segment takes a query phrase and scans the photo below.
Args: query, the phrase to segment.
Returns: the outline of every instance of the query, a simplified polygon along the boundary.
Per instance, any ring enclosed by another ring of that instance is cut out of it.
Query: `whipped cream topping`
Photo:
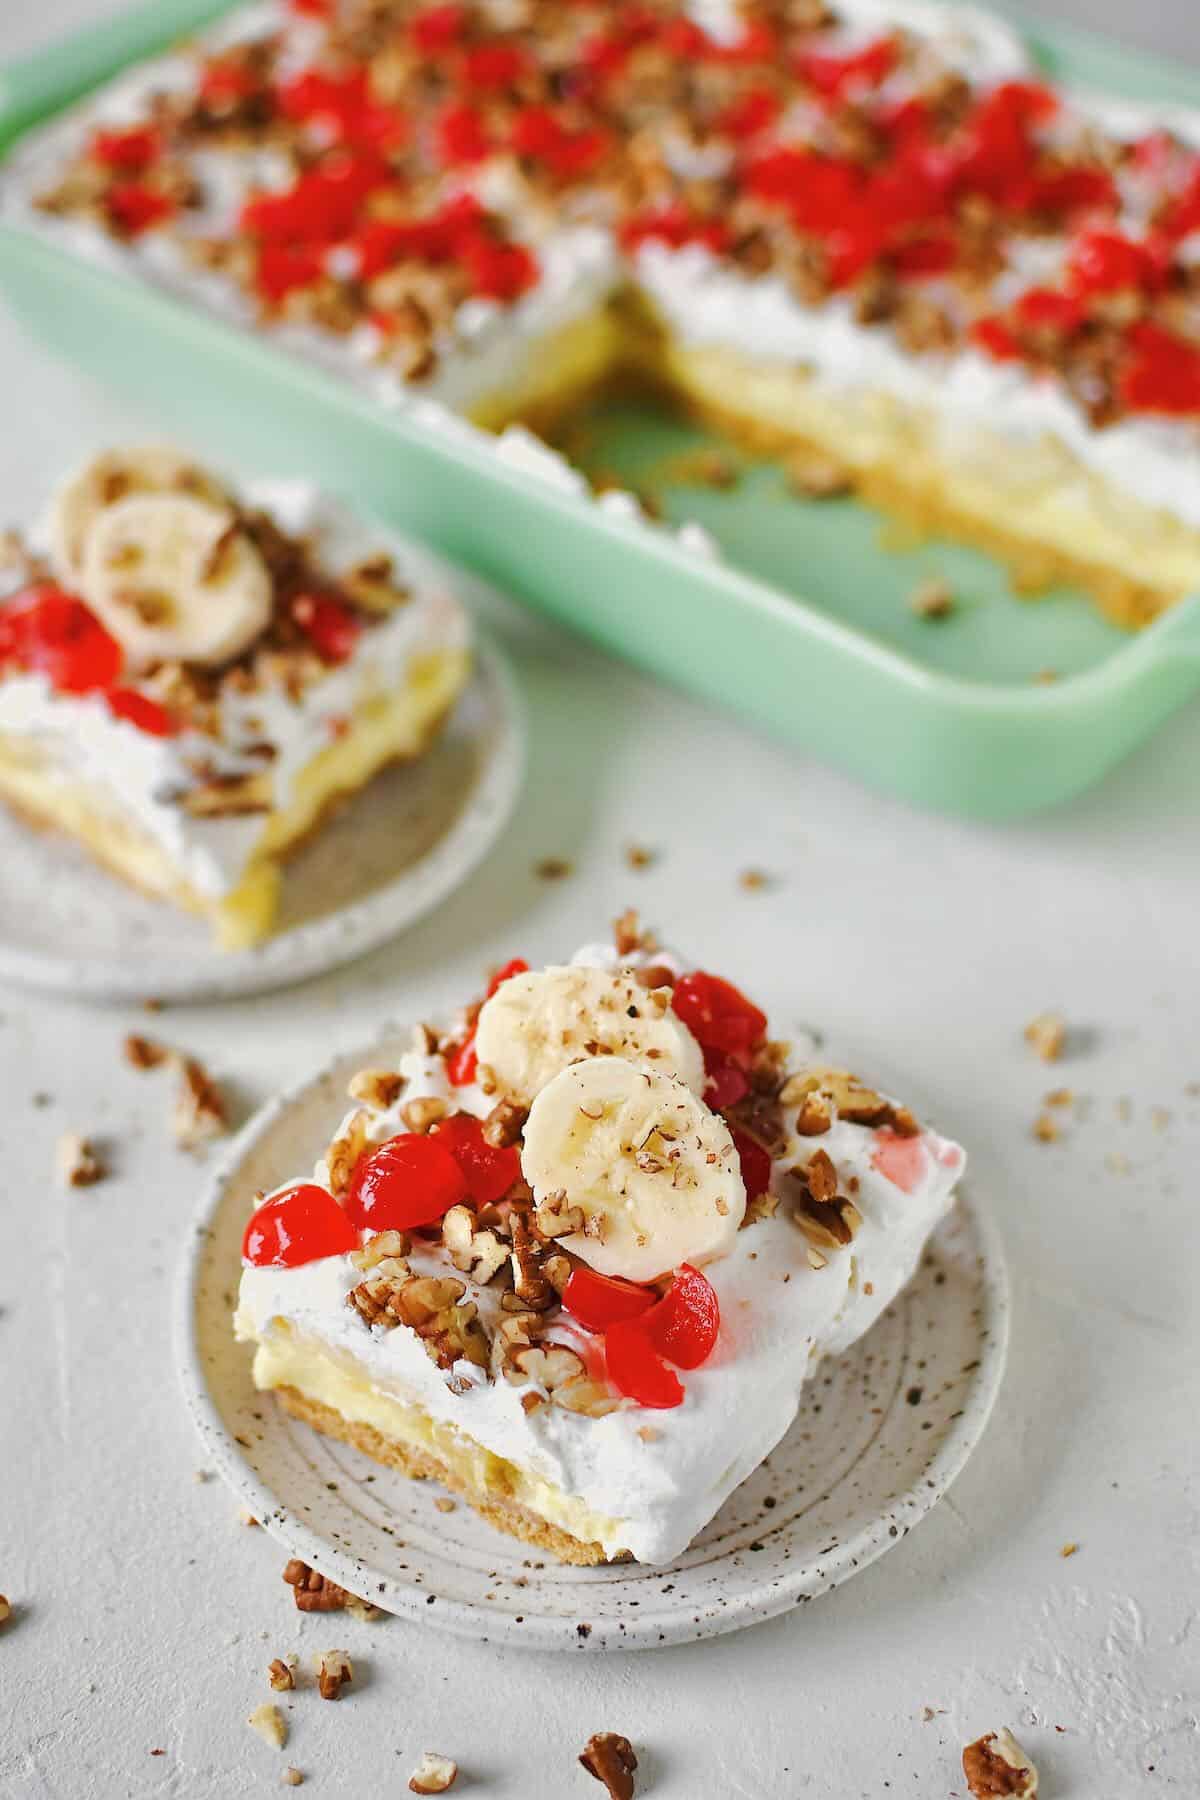
[[[462,1430],[490,1450],[615,1522],[603,1545],[609,1555],[628,1549],[643,1563],[665,1563],[678,1555],[791,1426],[804,1385],[824,1355],[840,1353],[864,1334],[910,1279],[929,1235],[949,1210],[965,1159],[959,1147],[930,1131],[895,1144],[887,1135],[840,1118],[818,1140],[798,1134],[794,1107],[785,1115],[786,1143],[773,1169],[772,1190],[783,1191],[784,1172],[822,1147],[837,1168],[839,1193],[852,1193],[862,1221],[850,1246],[830,1253],[823,1269],[810,1266],[806,1238],[782,1211],[742,1229],[730,1254],[707,1264],[704,1273],[718,1294],[722,1324],[715,1352],[701,1367],[684,1372],[685,1400],[671,1411],[648,1411],[630,1402],[599,1418],[580,1416],[550,1404],[527,1412],[521,1402],[528,1389],[495,1380],[465,1360],[439,1372],[413,1332],[368,1326],[345,1299],[363,1277],[348,1255],[329,1257],[292,1269],[244,1268],[235,1325],[239,1338],[268,1340],[282,1328],[356,1362],[370,1385]],[[404,1129],[398,1107],[415,1098],[433,1096],[482,1117],[493,1103],[477,1086],[450,1087],[441,1056],[412,1050],[398,1064],[406,1083],[400,1101],[371,1120],[369,1137],[379,1142]],[[554,1317],[545,1341],[564,1343],[594,1361],[595,1338],[562,1312]],[[608,946],[592,945],[574,959],[601,967],[639,966],[645,954],[619,958]],[[460,1275],[485,1324],[498,1308],[498,1295]],[[417,1250],[408,1258],[418,1273],[452,1272],[444,1255]],[[656,950],[652,960],[683,972],[681,959]],[[451,1392],[447,1372],[464,1391]]]
[[[292,697],[282,685],[265,682],[250,693],[222,692],[219,740],[190,730],[171,737],[154,737],[110,712],[103,696],[57,693],[42,673],[7,674],[0,682],[0,733],[28,740],[63,782],[84,782],[99,795],[111,796],[113,813],[127,818],[164,851],[192,887],[206,897],[219,898],[235,889],[264,827],[264,815],[192,817],[177,799],[195,781],[189,763],[213,764],[223,773],[267,773],[275,809],[286,807],[303,769],[336,739],[357,710],[373,696],[402,691],[414,664],[435,651],[463,650],[469,642],[469,625],[446,568],[418,547],[380,535],[306,482],[265,480],[246,484],[242,497],[247,507],[264,509],[288,534],[313,534],[323,566],[337,571],[383,551],[392,556],[397,580],[412,587],[410,601],[360,635],[350,656]],[[269,764],[249,753],[251,745],[268,743],[275,752]],[[45,525],[34,540],[36,549],[46,548]]]
[[[883,392],[934,413],[951,457],[971,456],[973,438],[1001,439],[1021,450],[1015,468],[1046,440],[1065,448],[1092,474],[1191,527],[1200,528],[1200,425],[1194,419],[1134,415],[1097,429],[1064,386],[1017,363],[1000,363],[969,347],[948,354],[906,351],[884,325],[859,324],[843,297],[806,307],[776,275],[752,277],[723,266],[697,245],[676,252],[657,241],[641,246],[632,272],[684,343],[717,345],[805,368],[843,395]],[[626,265],[603,221],[554,223],[530,206],[511,165],[501,158],[472,175],[469,182],[487,203],[513,219],[538,256],[538,279],[515,305],[468,301],[439,342],[436,369],[418,391],[376,358],[380,339],[369,324],[344,338],[292,322],[272,326],[272,336],[309,360],[347,377],[389,407],[414,407],[425,424],[445,409],[457,414],[519,382],[550,333],[590,314],[628,278]],[[247,327],[256,328],[253,305],[228,282],[194,267],[172,236],[153,233],[120,245],[85,221],[47,218],[31,204],[96,124],[125,124],[141,116],[154,91],[187,91],[195,76],[190,54],[179,53],[142,65],[19,146],[0,185],[0,215],[63,240],[79,253],[146,276]],[[936,58],[983,88],[1035,71],[1018,33],[981,10],[922,0],[841,0],[835,44],[851,47],[898,27],[925,43]],[[291,177],[268,150],[203,154],[206,205],[179,223],[185,233],[227,227],[249,185],[279,187]],[[1129,141],[1165,127],[1200,146],[1200,116],[1175,106],[1149,107],[1082,93],[1067,93],[1063,119],[1087,120]],[[287,65],[302,68],[320,41],[317,27],[272,0],[237,13],[200,41],[210,50],[284,29]],[[736,0],[692,0],[691,16],[716,42],[735,43],[744,27]],[[1019,246],[1012,292],[1052,273],[1063,246],[1034,240]],[[1128,225],[1139,227],[1136,177],[1122,174]],[[610,517],[637,522],[629,501],[605,500]],[[588,503],[587,486],[573,489],[572,498]]]

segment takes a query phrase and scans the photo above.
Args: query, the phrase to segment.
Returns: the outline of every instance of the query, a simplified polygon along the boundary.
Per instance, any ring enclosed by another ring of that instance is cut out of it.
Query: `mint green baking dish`
[[[1200,596],[1192,597],[1134,638],[1105,625],[1082,597],[1058,593],[1032,604],[1014,599],[996,566],[970,551],[936,543],[905,551],[882,547],[878,516],[852,502],[802,503],[786,497],[777,469],[756,463],[731,492],[656,482],[668,518],[700,518],[727,552],[719,562],[680,547],[671,535],[604,515],[590,502],[532,481],[480,443],[446,439],[274,346],[143,283],[86,262],[29,230],[0,226],[0,282],[13,308],[41,338],[214,453],[304,473],[344,492],[472,566],[528,603],[631,661],[917,804],[986,819],[1013,817],[1063,802],[1096,781],[1200,686]],[[113,74],[226,10],[217,0],[155,0],[0,72],[0,150]],[[1144,98],[1200,103],[1198,79],[1072,32],[1038,30],[1032,40],[1053,71],[1075,82]],[[619,406],[590,423],[588,456],[637,484],[704,435],[647,407]],[[937,623],[916,618],[908,603],[916,581],[932,573],[947,577],[960,600],[953,617]]]

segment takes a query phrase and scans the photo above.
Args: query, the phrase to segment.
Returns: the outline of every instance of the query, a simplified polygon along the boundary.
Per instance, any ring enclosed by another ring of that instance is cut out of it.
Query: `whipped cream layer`
[[[153,736],[111,713],[103,696],[57,693],[42,673],[11,673],[0,680],[0,734],[25,741],[65,783],[84,783],[164,850],[192,889],[216,900],[235,890],[270,815],[194,817],[178,801],[195,780],[190,764],[203,763],[223,774],[267,773],[274,811],[286,807],[301,774],[373,697],[400,694],[422,660],[437,652],[462,652],[471,640],[468,619],[440,562],[415,546],[379,534],[306,482],[264,481],[248,483],[240,496],[247,508],[265,510],[288,534],[315,536],[321,566],[337,572],[383,551],[392,557],[396,580],[412,588],[408,602],[361,632],[350,656],[292,697],[281,683],[264,682],[249,694],[222,690],[218,739],[190,730],[169,738]],[[275,752],[268,763],[252,751],[265,743]]]
[[[930,1131],[902,1140],[838,1118],[819,1139],[798,1135],[794,1108],[784,1114],[788,1139],[773,1168],[772,1191],[783,1192],[784,1172],[822,1147],[837,1169],[839,1193],[852,1193],[862,1221],[850,1246],[829,1253],[825,1268],[812,1268],[804,1235],[782,1212],[742,1228],[731,1253],[704,1266],[721,1308],[721,1331],[715,1351],[701,1367],[681,1373],[686,1399],[674,1410],[648,1410],[629,1401],[600,1418],[580,1416],[548,1403],[526,1412],[521,1400],[531,1390],[489,1377],[465,1359],[441,1372],[407,1328],[370,1327],[345,1301],[363,1275],[348,1255],[325,1258],[294,1269],[244,1268],[235,1324],[238,1337],[270,1343],[274,1333],[312,1341],[343,1362],[351,1358],[373,1389],[421,1409],[614,1523],[602,1541],[609,1556],[624,1550],[651,1565],[674,1559],[790,1428],[805,1384],[824,1355],[840,1353],[862,1336],[911,1278],[929,1235],[948,1212],[965,1161],[962,1149]],[[410,1052],[400,1061],[404,1098],[372,1121],[370,1137],[379,1142],[404,1129],[398,1106],[431,1095],[482,1117],[494,1103],[476,1086],[450,1087],[441,1056]],[[455,1271],[441,1253],[416,1250],[407,1258],[418,1273],[458,1273],[486,1325],[499,1312],[499,1295]],[[563,1313],[556,1315],[543,1341],[566,1343],[594,1366],[598,1340]],[[589,946],[574,959],[602,966],[638,966],[645,956],[619,957],[606,946]],[[653,961],[683,971],[679,959],[655,951]]]
[[[554,219],[529,201],[510,159],[494,156],[459,180],[510,221],[538,256],[538,278],[512,306],[469,300],[439,338],[435,371],[417,386],[377,359],[381,338],[370,324],[344,336],[284,321],[268,327],[275,340],[360,386],[388,407],[416,405],[425,425],[516,388],[555,331],[593,314],[633,275],[682,343],[718,346],[808,369],[820,381],[846,393],[882,392],[940,417],[945,447],[952,458],[970,457],[976,436],[1011,442],[1024,462],[1047,439],[1069,451],[1090,474],[1192,528],[1200,528],[1200,421],[1137,414],[1098,428],[1061,382],[965,347],[947,353],[907,351],[885,324],[860,324],[843,296],[807,307],[778,276],[747,277],[694,245],[677,252],[658,242],[644,244],[628,266],[602,216]],[[0,216],[54,237],[81,255],[154,281],[248,328],[262,330],[253,303],[226,280],[196,268],[171,236],[153,232],[121,244],[88,222],[45,216],[32,204],[97,125],[118,126],[139,120],[155,92],[187,92],[195,77],[192,55],[182,52],[142,64],[19,146],[0,182]],[[852,49],[891,28],[901,28],[926,44],[941,65],[960,71],[980,90],[1037,72],[1017,32],[982,10],[921,0],[840,0],[838,27],[826,47]],[[290,178],[286,164],[266,149],[198,153],[207,203],[177,221],[182,235],[227,230],[250,187],[281,188]],[[1087,121],[1128,142],[1165,128],[1200,146],[1200,115],[1175,106],[1151,107],[1084,93],[1065,92],[1064,119]],[[285,34],[284,68],[302,69],[322,43],[318,26],[270,0],[240,11],[197,41],[207,51],[277,32]],[[1025,239],[996,292],[1000,302],[1055,275],[1065,247],[1054,240]],[[744,27],[734,0],[693,0],[688,12],[714,41],[733,43]],[[1136,174],[1123,173],[1119,230],[1145,228]],[[722,169],[682,142],[666,152],[680,174],[719,175]],[[947,299],[935,279],[923,285],[931,299]],[[1183,252],[1200,260],[1200,240]],[[992,454],[987,469],[1003,478]]]

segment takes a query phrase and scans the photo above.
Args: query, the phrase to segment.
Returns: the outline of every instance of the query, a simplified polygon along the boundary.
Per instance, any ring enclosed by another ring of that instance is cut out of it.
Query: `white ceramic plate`
[[[515,808],[525,765],[524,711],[508,663],[485,639],[479,643],[476,673],[435,745],[417,763],[388,769],[336,814],[287,866],[279,928],[266,943],[244,952],[224,953],[214,948],[205,922],[143,896],[95,867],[83,849],[57,834],[37,832],[0,807],[0,979],[97,999],[201,1000],[240,996],[308,978],[374,949],[422,916],[462,882],[494,843]]]
[[[912,1284],[859,1345],[817,1372],[791,1431],[679,1559],[668,1567],[572,1568],[541,1560],[482,1521],[461,1501],[449,1515],[435,1509],[436,1485],[411,1481],[291,1419],[251,1385],[251,1348],[233,1342],[230,1318],[240,1270],[240,1241],[256,1190],[271,1189],[313,1164],[345,1110],[345,1083],[356,1069],[398,1055],[407,1039],[341,1057],[321,1075],[267,1106],[239,1137],[207,1193],[186,1247],[177,1302],[177,1354],[185,1395],[212,1463],[270,1534],[313,1567],[389,1611],[466,1636],[542,1648],[633,1649],[704,1638],[778,1614],[849,1577],[898,1542],[946,1490],[981,1437],[1001,1378],[1007,1345],[1008,1293],[1002,1255],[990,1223],[963,1198],[933,1240]]]

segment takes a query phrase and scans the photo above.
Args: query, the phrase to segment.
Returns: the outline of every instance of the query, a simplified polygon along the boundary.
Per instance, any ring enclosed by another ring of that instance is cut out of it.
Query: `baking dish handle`
[[[54,113],[131,62],[162,49],[203,26],[228,9],[232,0],[143,0],[141,4],[5,65],[0,71],[0,155],[5,151],[27,127]]]

